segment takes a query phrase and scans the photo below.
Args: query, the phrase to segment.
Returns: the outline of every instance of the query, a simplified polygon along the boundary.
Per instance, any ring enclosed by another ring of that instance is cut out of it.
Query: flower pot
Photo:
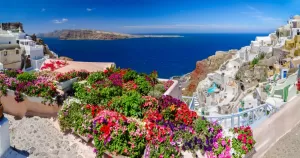
[[[58,82],[57,84],[57,88],[61,90],[65,90],[71,88],[72,84],[77,81],[78,78],[77,77],[63,82]]]

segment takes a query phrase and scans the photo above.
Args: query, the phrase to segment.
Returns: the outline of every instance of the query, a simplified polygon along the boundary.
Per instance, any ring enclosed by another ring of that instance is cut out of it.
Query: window
[[[4,51],[4,56],[7,56],[7,51]]]
[[[19,50],[16,50],[16,54],[19,54]]]

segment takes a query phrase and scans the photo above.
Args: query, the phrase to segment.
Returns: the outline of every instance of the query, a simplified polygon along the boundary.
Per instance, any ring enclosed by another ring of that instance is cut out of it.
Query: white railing
[[[254,127],[260,123],[265,119],[266,119],[279,110],[279,109],[269,104],[262,104],[262,105],[236,113],[226,115],[214,116],[199,115],[199,112],[198,114],[199,116],[203,116],[211,122],[215,122],[219,124],[224,128],[227,129],[235,127],[246,126],[250,126]],[[196,97],[183,96],[182,98],[185,103],[189,105],[190,110],[195,110],[195,101]]]
[[[189,109],[194,110],[195,106],[195,99],[197,98],[193,97],[187,96],[182,96],[182,101],[186,103],[189,107]]]
[[[203,116],[209,120],[209,121],[218,123],[219,124],[224,128],[230,128],[244,126],[251,126],[253,127],[257,125],[262,121],[270,116],[274,113],[278,111],[279,110],[275,107],[269,104],[264,104],[257,107],[253,108],[237,113],[229,114],[230,115],[212,116]]]

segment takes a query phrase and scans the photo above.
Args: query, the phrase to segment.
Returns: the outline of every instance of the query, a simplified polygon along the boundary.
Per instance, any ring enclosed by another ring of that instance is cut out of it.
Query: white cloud
[[[41,12],[45,12],[46,10],[47,9],[43,8],[42,7]]]
[[[245,14],[251,17],[257,18],[257,19],[262,21],[265,22],[278,22],[283,20],[280,18],[276,18],[268,16],[265,16],[264,13],[256,8],[253,7],[249,5],[247,5],[247,7],[249,11],[243,12],[240,13]]]
[[[88,8],[86,9],[89,13],[90,12],[94,10],[96,9],[94,8]]]
[[[68,19],[64,18],[60,20],[53,20],[53,23],[58,24],[64,23],[68,22]]]

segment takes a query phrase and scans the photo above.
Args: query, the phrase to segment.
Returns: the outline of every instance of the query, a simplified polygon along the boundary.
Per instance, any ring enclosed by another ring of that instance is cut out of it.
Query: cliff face
[[[132,38],[133,36],[131,35],[118,33],[110,32],[99,31],[89,30],[58,30],[53,32],[44,34],[39,34],[40,37],[58,37],[63,40],[74,40],[78,39],[91,40],[108,40],[123,39]]]
[[[21,31],[24,32],[23,25],[22,23],[18,22],[10,22],[8,23],[1,23],[2,29],[3,30],[20,31],[19,30],[20,27],[21,29]]]
[[[226,61],[230,59],[231,59],[234,54],[233,52],[229,51],[228,53],[222,52],[224,53],[216,53],[216,55],[211,56],[206,59],[199,61],[196,63],[196,67],[194,71],[191,73],[190,78],[190,82],[189,84],[183,93],[185,95],[192,95],[192,94],[196,89],[198,85],[198,84],[201,80],[205,79],[208,73],[211,73],[219,69],[220,66]]]

